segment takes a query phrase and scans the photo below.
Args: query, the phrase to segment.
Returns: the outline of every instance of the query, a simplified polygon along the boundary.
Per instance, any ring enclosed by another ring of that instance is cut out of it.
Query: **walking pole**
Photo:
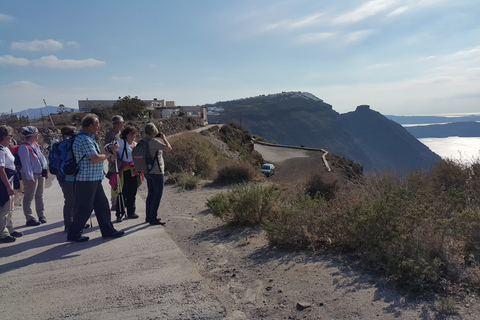
[[[126,214],[125,210],[125,206],[123,194],[123,189],[121,181],[118,166],[118,162],[116,158],[115,161],[115,166],[117,178],[117,187],[119,191],[117,195],[118,200],[119,198],[120,212],[120,216],[123,220],[123,218]]]

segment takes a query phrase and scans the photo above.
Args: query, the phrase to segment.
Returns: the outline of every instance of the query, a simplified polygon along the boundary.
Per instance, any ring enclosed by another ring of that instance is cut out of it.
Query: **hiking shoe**
[[[39,218],[39,222],[42,224],[48,223],[47,222],[47,221],[45,217],[41,217],[43,218]]]
[[[71,243],[81,242],[85,242],[89,240],[89,237],[85,236],[79,236],[78,238],[72,239],[68,239],[67,237],[67,242],[73,242]]]
[[[105,239],[118,238],[123,236],[125,232],[123,231],[115,231],[115,232],[111,234],[108,236],[103,236],[103,239]]]
[[[162,226],[166,225],[166,222],[163,222],[157,219],[157,220],[150,222],[149,221],[150,225],[162,225]]]
[[[32,219],[31,219],[26,222],[26,226],[37,226],[41,224],[42,223],[38,221],[34,218]]]
[[[138,215],[134,213],[135,214],[129,215],[128,214],[128,218],[131,219],[135,219],[139,218],[139,215]]]
[[[7,236],[7,237],[0,239],[0,243],[9,243],[17,241],[15,240],[17,239],[11,236]]]
[[[21,237],[22,235],[23,237],[23,233],[17,231],[13,231],[15,232],[10,233],[10,236],[17,238]]]

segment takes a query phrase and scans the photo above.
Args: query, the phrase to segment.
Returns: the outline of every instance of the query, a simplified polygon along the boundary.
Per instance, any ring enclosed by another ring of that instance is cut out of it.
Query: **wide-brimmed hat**
[[[27,126],[22,128],[22,133],[24,137],[28,137],[32,136],[36,133],[38,133],[38,129],[34,126]]]

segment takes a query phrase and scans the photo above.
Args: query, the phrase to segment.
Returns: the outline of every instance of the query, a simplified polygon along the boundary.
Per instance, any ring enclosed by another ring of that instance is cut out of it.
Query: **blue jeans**
[[[146,201],[146,222],[153,222],[158,220],[157,213],[163,193],[164,185],[164,174],[145,174],[147,181],[148,193]]]

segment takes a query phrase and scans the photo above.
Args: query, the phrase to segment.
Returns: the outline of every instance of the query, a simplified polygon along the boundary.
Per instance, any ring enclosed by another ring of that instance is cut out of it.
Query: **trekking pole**
[[[126,215],[125,205],[124,200],[123,193],[123,189],[119,172],[118,165],[118,159],[115,159],[115,166],[117,178],[117,186],[119,191],[117,195],[117,198],[120,197],[119,200],[120,210],[120,214],[122,218]]]

